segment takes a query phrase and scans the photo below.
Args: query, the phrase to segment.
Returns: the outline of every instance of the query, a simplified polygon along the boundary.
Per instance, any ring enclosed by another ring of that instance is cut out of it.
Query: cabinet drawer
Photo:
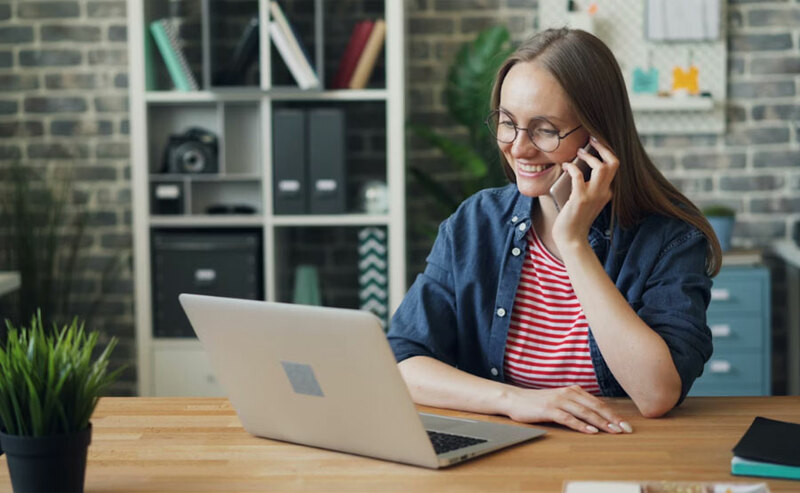
[[[738,317],[729,315],[716,315],[708,317],[708,325],[712,333],[715,357],[722,351],[730,349],[745,349],[760,350],[763,345],[765,327],[763,327],[763,321],[761,317],[752,315],[743,315]]]
[[[709,384],[698,379],[693,386],[688,395],[691,396],[755,396],[768,395],[763,392],[761,384],[749,383],[751,384]]]
[[[765,272],[761,269],[738,270],[730,269],[730,271],[722,271],[714,280],[711,292],[711,299],[708,310],[709,314],[715,313],[748,312],[760,314],[764,306],[767,286]]]
[[[205,353],[202,349],[189,349],[157,348],[154,352],[154,396],[181,396],[220,397],[225,395],[218,383]]]
[[[704,367],[703,375],[695,383],[695,387],[729,388],[727,386],[739,386],[743,388],[749,388],[755,386],[761,388],[764,382],[764,357],[761,351],[722,351],[714,354]]]

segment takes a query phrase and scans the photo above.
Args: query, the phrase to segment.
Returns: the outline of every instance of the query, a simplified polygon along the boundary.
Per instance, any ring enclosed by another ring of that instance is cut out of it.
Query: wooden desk
[[[238,491],[324,492],[331,491],[396,492],[561,492],[563,480],[687,480],[760,482],[758,478],[741,478],[730,475],[731,450],[756,415],[800,423],[800,397],[692,397],[666,418],[650,420],[636,416],[631,400],[608,399],[634,425],[634,435],[584,435],[547,424],[547,436],[443,470],[436,471],[252,437],[245,432],[226,398],[102,398],[93,418],[94,434],[90,448],[85,492]],[[773,492],[800,491],[800,482],[767,480]],[[4,455],[0,460],[0,490],[11,490]],[[497,417],[478,416],[480,420],[507,421]],[[463,417],[470,414],[433,410]]]

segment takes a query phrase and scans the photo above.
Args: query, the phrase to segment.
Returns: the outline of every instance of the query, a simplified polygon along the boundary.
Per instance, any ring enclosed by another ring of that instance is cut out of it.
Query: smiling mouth
[[[527,164],[517,163],[518,169],[523,172],[528,173],[539,173],[555,165],[553,163],[541,164],[531,165]]]

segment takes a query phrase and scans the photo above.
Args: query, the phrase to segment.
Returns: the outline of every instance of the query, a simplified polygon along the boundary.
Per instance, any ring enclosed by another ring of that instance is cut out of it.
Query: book
[[[292,52],[285,35],[276,21],[269,22],[269,33],[274,45],[286,64],[298,85],[302,89],[309,89],[314,87],[314,81],[308,78],[308,76],[303,70],[298,60]]]
[[[238,85],[246,82],[246,75],[248,68],[258,61],[259,49],[259,20],[258,16],[253,16],[247,24],[244,29],[236,44],[229,63],[225,69],[216,75],[216,83],[220,85]]]
[[[379,19],[375,21],[374,26],[364,47],[349,83],[349,88],[354,89],[364,89],[373,71],[378,57],[383,47],[386,33],[386,24],[384,20]]]
[[[196,79],[182,50],[180,47],[177,30],[169,19],[161,19],[152,22],[149,26],[157,47],[164,61],[171,78],[176,89],[183,91],[196,91],[200,89]]]
[[[769,419],[758,416],[753,421],[748,429],[733,449],[734,459],[731,463],[731,474],[765,476],[772,476],[776,474],[783,478],[800,479],[800,424]]]
[[[731,460],[731,473],[734,475],[781,478],[786,479],[800,479],[800,467],[777,464],[768,462],[748,460],[734,455]]]
[[[360,56],[367,42],[374,25],[374,21],[370,20],[365,20],[357,23],[352,32],[342,56],[333,80],[331,84],[331,88],[336,89],[343,89],[348,87]]]
[[[276,1],[270,1],[270,12],[272,17],[282,31],[288,47],[289,51],[294,58],[299,68],[303,73],[305,78],[310,84],[308,88],[319,87],[319,80],[304,49],[301,44],[294,30],[279,5]]]

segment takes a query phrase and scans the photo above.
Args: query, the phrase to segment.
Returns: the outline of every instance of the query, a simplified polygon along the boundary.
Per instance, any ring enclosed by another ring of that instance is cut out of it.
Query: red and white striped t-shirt
[[[528,232],[528,251],[524,262],[512,312],[506,346],[504,368],[506,380],[518,386],[533,388],[553,388],[579,384],[584,390],[597,395],[601,394],[592,363],[588,342],[588,323],[571,284],[564,264],[548,252],[532,228]]]

